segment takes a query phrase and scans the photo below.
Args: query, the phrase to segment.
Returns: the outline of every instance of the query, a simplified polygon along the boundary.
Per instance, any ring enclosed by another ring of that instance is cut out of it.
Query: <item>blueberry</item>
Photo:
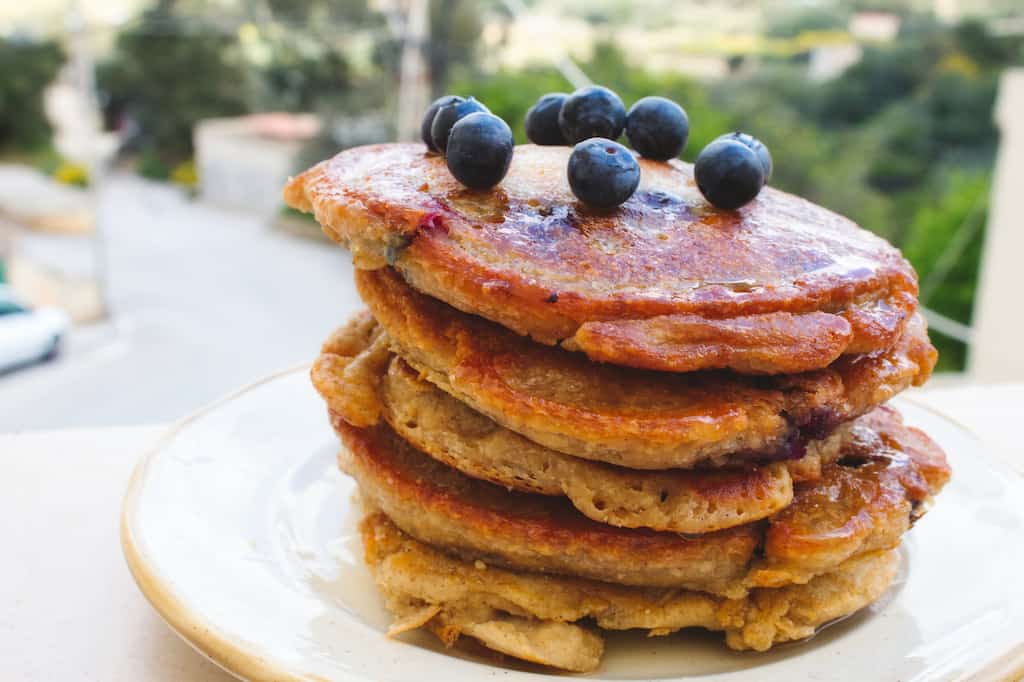
[[[563,136],[568,144],[575,144],[593,137],[599,137],[614,140],[620,136],[626,123],[626,110],[620,98],[609,89],[599,86],[590,86],[577,90],[566,99],[559,114],[559,123]]]
[[[773,169],[773,161],[770,153],[766,146],[759,140],[748,134],[740,132],[732,132],[720,136],[715,139],[731,139],[740,142],[755,152],[763,168],[765,179],[765,183],[769,182]]]
[[[431,138],[435,147],[440,153],[445,154],[451,129],[458,120],[472,113],[481,112],[489,113],[488,108],[476,100],[472,96],[465,99],[460,98],[439,107],[431,125]]]
[[[666,160],[678,157],[686,146],[689,133],[689,123],[687,114],[682,107],[667,98],[652,96],[639,99],[628,111],[626,126],[626,135],[632,147],[644,157],[657,160]]]
[[[602,208],[609,208],[623,204],[635,191],[640,181],[640,167],[635,157],[627,148],[609,139],[591,138],[576,145],[571,153],[568,164],[568,180],[573,193],[586,204]]]
[[[564,103],[569,96],[564,93],[551,93],[543,95],[528,111],[525,120],[525,130],[528,139],[536,145],[565,145],[566,141],[559,125],[559,115]]]
[[[427,109],[422,119],[420,132],[421,138],[431,152],[439,152],[440,150],[434,146],[431,134],[431,127],[439,107],[462,100],[458,97],[453,95],[446,95],[435,100]]]
[[[457,121],[451,130],[447,148],[447,165],[453,176],[463,184],[473,189],[485,189],[498,184],[507,173],[511,162],[514,146],[512,131],[502,119],[488,112],[474,112]]]
[[[763,166],[756,153],[749,147],[734,139],[719,139],[713,141],[700,152],[694,166],[694,174],[698,187],[707,200],[715,206],[724,209],[737,209],[755,198],[765,183]]]

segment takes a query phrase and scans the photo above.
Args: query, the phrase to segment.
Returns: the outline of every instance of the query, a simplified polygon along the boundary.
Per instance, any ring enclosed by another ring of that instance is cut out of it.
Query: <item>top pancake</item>
[[[469,313],[478,314],[546,344],[560,343],[600,361],[668,372],[720,368],[755,374],[792,373],[825,367],[842,354],[867,353],[892,347],[916,306],[916,275],[896,249],[843,217],[791,195],[767,187],[753,202],[735,212],[712,208],[697,191],[690,164],[641,160],[641,187],[623,206],[597,213],[574,200],[566,178],[568,147],[517,146],[508,176],[498,187],[487,191],[467,190],[450,175],[441,156],[427,154],[422,144],[390,144],[348,149],[291,180],[284,191],[289,206],[314,213],[328,235],[351,249],[357,268],[374,270],[391,263],[413,287]]]

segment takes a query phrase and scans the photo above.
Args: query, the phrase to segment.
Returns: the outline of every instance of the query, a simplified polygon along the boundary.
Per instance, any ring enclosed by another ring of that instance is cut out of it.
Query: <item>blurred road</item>
[[[127,175],[113,175],[104,187],[99,208],[105,237],[111,321],[75,330],[61,360],[0,377],[0,432],[30,429],[161,422],[179,418],[232,390],[277,369],[312,359],[325,335],[360,305],[353,288],[349,255],[341,248],[278,233],[252,217],[214,208],[184,197],[180,190]]]

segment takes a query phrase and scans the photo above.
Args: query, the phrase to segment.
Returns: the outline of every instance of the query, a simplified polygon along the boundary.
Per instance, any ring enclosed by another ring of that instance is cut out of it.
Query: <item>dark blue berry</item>
[[[641,99],[632,106],[627,114],[626,135],[632,147],[643,157],[662,161],[678,157],[686,146],[689,133],[689,123],[687,114],[677,103],[663,97],[649,96]]]
[[[463,117],[452,127],[448,142],[446,160],[448,168],[455,178],[468,187],[476,189],[485,189],[498,184],[507,173],[513,156],[514,143],[511,129],[502,119],[488,112],[476,112]]]
[[[694,166],[694,174],[699,190],[712,205],[724,209],[737,209],[755,198],[765,184],[763,167],[755,152],[747,146],[733,139],[719,139],[713,141],[700,152]]]
[[[566,141],[559,124],[559,115],[565,101],[569,96],[564,93],[551,93],[543,95],[528,111],[525,120],[525,131],[528,139],[536,145],[565,145]]]
[[[447,145],[451,129],[457,121],[470,114],[478,112],[490,113],[487,107],[472,97],[460,98],[439,107],[431,124],[431,138],[436,149],[442,154],[446,154]]]
[[[575,144],[593,137],[599,137],[615,140],[622,134],[626,121],[626,110],[620,98],[609,89],[599,86],[590,86],[577,90],[566,99],[560,111],[559,123],[563,136],[568,144]]]
[[[720,136],[715,139],[731,139],[743,144],[752,150],[757,156],[763,168],[765,184],[769,181],[773,170],[773,161],[770,153],[766,146],[759,140],[748,134],[740,132],[732,132]]]
[[[431,152],[439,152],[440,150],[434,146],[431,134],[431,127],[437,112],[441,106],[461,100],[459,97],[452,95],[445,95],[435,100],[427,109],[422,119],[420,132],[421,138]]]
[[[573,193],[584,203],[601,208],[609,208],[623,204],[635,191],[640,181],[640,167],[635,157],[627,148],[609,139],[591,138],[576,145],[571,153],[568,164],[568,180]]]

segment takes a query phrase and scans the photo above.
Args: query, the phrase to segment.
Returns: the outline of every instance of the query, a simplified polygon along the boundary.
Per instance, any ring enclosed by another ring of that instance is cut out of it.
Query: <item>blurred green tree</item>
[[[322,97],[349,90],[352,82],[348,60],[339,50],[320,44],[305,49],[295,41],[284,37],[271,41],[271,60],[260,72],[262,96],[257,104],[257,108],[283,111],[304,112],[316,110]]]
[[[861,60],[852,66],[838,78],[828,82],[821,89],[817,116],[820,126],[831,128],[860,124],[883,110],[887,105],[912,95],[929,74],[936,56],[934,47],[930,42],[920,43],[910,41],[884,47],[870,46],[865,49]]]
[[[903,245],[903,253],[913,264],[920,274],[922,304],[964,324],[970,324],[986,223],[991,181],[989,173],[951,170],[935,180],[928,194],[932,201],[922,203],[913,217]],[[966,347],[961,343],[938,334],[932,334],[933,341],[940,351],[939,369],[947,370],[962,369],[966,358]]]
[[[881,138],[871,159],[865,179],[868,185],[879,192],[890,195],[914,188],[925,182],[935,155],[935,150],[932,137],[932,122],[924,108],[917,100],[905,99],[881,112],[876,119],[868,124]]]
[[[946,61],[947,68],[941,69],[932,77],[921,97],[924,110],[924,116],[930,123],[930,135],[933,143],[941,153],[962,155],[968,152],[982,154],[987,163],[999,138],[992,115],[997,91],[997,73],[980,72],[967,58]],[[952,66],[950,61],[963,66]]]
[[[245,72],[237,53],[235,36],[210,25],[197,16],[178,11],[176,0],[161,0],[118,34],[111,56],[97,68],[97,82],[104,100],[108,120],[116,123],[130,121],[138,136],[133,142],[147,162],[141,169],[155,175],[166,175],[164,170],[192,155],[192,127],[198,121],[205,118],[238,114],[246,111],[246,85]]]
[[[452,66],[456,64],[472,62],[482,29],[482,22],[480,14],[480,3],[475,0],[431,0],[430,5],[430,39],[425,47],[431,81],[431,90],[435,97],[444,94]]]
[[[806,32],[845,30],[848,24],[851,12],[850,8],[834,5],[825,5],[821,6],[795,10],[788,8],[770,13],[767,18],[768,24],[765,30],[765,35],[776,38],[792,38]]]
[[[28,151],[47,144],[51,133],[43,107],[43,91],[54,79],[65,60],[63,51],[57,43],[50,41],[39,42],[12,38],[0,38],[0,149]]]

